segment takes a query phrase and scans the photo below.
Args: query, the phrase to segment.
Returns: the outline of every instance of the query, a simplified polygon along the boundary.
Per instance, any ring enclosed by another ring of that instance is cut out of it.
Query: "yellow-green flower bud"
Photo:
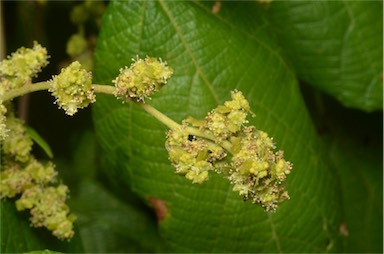
[[[0,173],[0,198],[6,197],[11,198],[25,190],[27,186],[31,186],[32,180],[28,172],[23,171],[20,164],[12,162],[4,162],[5,159],[2,159],[2,170]]]
[[[277,207],[279,202],[283,201],[289,198],[288,194],[280,184],[286,179],[286,175],[290,173],[292,165],[283,159],[283,152],[273,153],[274,145],[272,141],[265,132],[257,130],[254,126],[242,128],[240,147],[234,154],[231,160],[233,170],[227,178],[234,184],[233,190],[238,192],[243,196],[245,200],[251,199],[255,203],[259,203],[267,211],[274,211]]]
[[[56,177],[57,173],[54,168],[54,165],[50,162],[45,165],[42,164],[32,157],[27,163],[20,164],[7,157],[2,160],[2,170],[0,174],[0,198],[7,197],[11,198],[16,195],[21,193],[33,185],[46,185],[54,182]]]
[[[57,176],[57,172],[55,169],[55,165],[51,162],[49,162],[44,165],[37,161],[36,159],[32,158],[24,169],[25,172],[27,172],[34,183],[42,185],[46,185],[55,181],[55,177]]]
[[[73,226],[73,221],[75,220],[75,216],[69,213],[69,207],[64,203],[68,196],[68,188],[64,185],[60,185],[56,187],[44,187],[40,185],[35,185],[24,192],[19,200],[16,201],[16,206],[19,211],[27,209],[31,209],[31,222],[34,227],[45,227],[52,231],[54,235],[60,239],[69,239],[74,235]]]
[[[208,171],[212,169],[212,165],[209,163],[205,161],[199,161],[192,167],[191,168],[185,176],[188,179],[192,181],[192,183],[197,183],[199,184],[207,180],[208,178]]]
[[[83,108],[88,106],[91,103],[95,102],[95,97],[94,92],[92,86],[92,77],[91,73],[82,68],[79,62],[75,61],[69,66],[63,69],[59,75],[55,76],[51,82],[52,84],[50,90],[57,100],[56,101],[60,108],[63,108],[67,114],[71,116],[77,112],[79,108]]]
[[[83,35],[77,34],[73,34],[75,35],[72,35],[67,43],[66,51],[69,56],[74,57],[75,57],[81,54],[86,51],[87,47],[87,42]]]
[[[15,52],[5,60],[1,61],[0,66],[0,79],[3,86],[7,86],[6,89],[7,90],[20,87],[30,82],[33,77],[44,67],[48,64],[48,57],[46,49],[36,42],[35,41],[32,49],[22,47]]]
[[[16,161],[21,162],[27,162],[30,158],[30,152],[32,148],[33,142],[29,135],[27,135],[26,130],[22,121],[22,120],[12,117],[8,117],[6,124],[8,130],[7,135],[3,142],[2,147],[2,151],[4,155],[9,155],[15,158]]]
[[[236,133],[239,132],[243,125],[248,122],[246,119],[248,112],[252,113],[250,110],[248,102],[244,97],[240,91],[234,91],[231,93],[232,99],[231,101],[225,101],[224,105],[220,105],[209,113],[205,119],[205,124],[203,124],[203,127],[208,129],[217,138],[217,142],[227,139],[232,136]]]
[[[89,13],[87,9],[84,5],[85,4],[79,4],[72,8],[70,15],[70,18],[71,22],[77,25],[80,25],[84,23],[88,20],[89,16]]]
[[[173,72],[170,67],[166,66],[166,62],[164,62],[160,59],[158,60],[155,58],[150,57],[146,57],[144,60],[140,59],[136,60],[130,67],[126,67],[120,70],[119,76],[113,81],[116,88],[116,92],[115,96],[124,100],[143,101],[166,84],[168,80],[171,76]]]
[[[214,162],[223,158],[227,155],[222,148],[215,144],[199,138],[189,136],[185,129],[187,122],[184,122],[183,127],[177,130],[168,131],[166,147],[169,154],[169,158],[176,169],[176,173],[183,175],[194,183],[201,183],[208,179],[209,171],[215,170]]]

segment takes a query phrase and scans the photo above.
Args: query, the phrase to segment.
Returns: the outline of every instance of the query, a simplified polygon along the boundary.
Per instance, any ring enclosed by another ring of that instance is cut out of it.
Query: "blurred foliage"
[[[214,176],[204,185],[193,185],[182,177],[175,175],[164,148],[165,127],[134,105],[121,103],[113,98],[99,96],[92,110],[86,109],[69,118],[53,104],[54,98],[42,91],[16,101],[18,112],[50,147],[62,179],[71,189],[70,209],[78,216],[76,235],[70,242],[60,242],[44,230],[29,227],[28,215],[16,211],[11,201],[1,203],[1,253],[27,252],[47,249],[60,252],[300,252],[382,252],[382,188],[383,119],[382,114],[382,20],[382,2],[326,1],[274,1],[270,3],[246,2],[116,1],[109,3],[103,19],[95,53],[95,82],[109,84],[122,66],[129,65],[135,55],[161,57],[175,69],[174,78],[149,102],[179,122],[189,115],[199,117],[229,98],[229,91],[236,88],[243,91],[257,116],[251,123],[272,135],[277,145],[294,164],[294,168],[286,183],[292,199],[283,204],[275,214],[267,214],[259,207],[242,201],[221,176]],[[49,49],[51,63],[36,80],[50,79],[70,58],[65,52],[67,40],[79,30],[70,20],[71,9],[81,2],[59,1],[2,2],[8,54],[23,46],[31,46],[34,39]],[[157,222],[156,213],[165,206],[167,213],[165,219]],[[44,149],[35,146],[34,151],[39,158],[47,159]],[[90,23],[90,32],[97,35],[97,28]]]

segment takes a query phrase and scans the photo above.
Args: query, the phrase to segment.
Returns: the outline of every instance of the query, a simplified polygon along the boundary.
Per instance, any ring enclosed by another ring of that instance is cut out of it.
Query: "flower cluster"
[[[19,49],[6,59],[0,63],[0,77],[2,89],[8,90],[20,87],[27,84],[31,83],[31,79],[44,67],[48,64],[48,57],[46,49],[36,42],[35,41],[32,49],[23,47]]]
[[[169,153],[169,158],[175,167],[178,174],[185,175],[187,179],[191,180],[194,183],[201,183],[208,179],[208,174],[210,170],[215,170],[216,162],[224,158],[227,154],[225,150],[219,145],[197,137],[188,134],[187,129],[189,124],[188,119],[183,122],[183,124],[181,128],[174,130],[170,130],[167,134],[167,140],[166,147]]]
[[[51,82],[51,87],[49,91],[53,93],[51,94],[57,98],[56,102],[59,106],[59,107],[64,109],[66,113],[71,116],[77,112],[79,108],[83,108],[88,106],[91,103],[95,102],[95,96],[92,85],[92,77],[91,73],[82,68],[79,62],[75,61],[70,65],[62,70],[60,74],[56,76],[54,76]]]
[[[137,59],[131,66],[120,69],[120,73],[118,77],[113,81],[115,85],[116,90],[115,96],[124,100],[132,100],[137,102],[142,101],[147,98],[166,84],[168,80],[173,73],[172,69],[165,65],[167,64],[160,59],[158,60],[155,58],[151,57],[147,57],[144,59]]]
[[[16,202],[16,206],[18,210],[31,209],[31,224],[36,227],[40,227],[44,226],[53,231],[53,234],[60,239],[69,239],[74,235],[73,227],[74,215],[71,215],[65,201],[68,196],[68,191],[66,186],[62,184],[55,186],[57,173],[53,163],[49,162],[44,164],[39,162],[30,154],[33,142],[28,134],[22,121],[22,120],[7,115],[6,124],[8,130],[6,138],[2,141],[1,152],[2,156],[0,178],[0,198],[12,198],[20,195],[20,197]]]
[[[15,158],[16,161],[23,163],[27,162],[30,158],[30,154],[32,147],[33,143],[31,138],[25,133],[25,128],[23,124],[22,120],[12,117],[7,117],[6,125],[9,130],[9,136],[3,141],[2,148],[4,155],[9,155]]]
[[[292,166],[290,162],[284,160],[282,151],[272,152],[275,147],[273,141],[265,132],[258,130],[253,126],[246,126],[246,116],[251,113],[248,102],[240,91],[232,91],[232,99],[212,110],[202,121],[191,118],[184,120],[182,126],[178,129],[170,130],[167,135],[166,147],[169,153],[169,157],[176,169],[177,173],[184,175],[194,183],[201,183],[207,179],[210,171],[221,173],[233,184],[233,190],[238,192],[246,200],[250,199],[255,203],[260,204],[267,211],[275,211],[279,202],[290,198],[281,183],[286,179],[286,175],[290,173]]]
[[[69,239],[73,237],[73,223],[76,218],[73,214],[69,214],[69,209],[65,202],[68,195],[68,187],[62,184],[61,184],[56,187],[48,186],[50,187],[44,187],[40,185],[36,185],[24,191],[20,199],[16,201],[16,207],[19,211],[27,209],[30,209],[32,214],[31,223],[36,227],[41,227],[43,226],[52,231],[53,235],[61,239]]]
[[[49,57],[46,49],[36,42],[34,42],[33,48],[26,48],[22,47],[12,54],[5,59],[0,62],[0,141],[5,139],[7,135],[6,124],[5,126],[7,109],[3,102],[1,98],[7,91],[27,85],[31,85],[32,78],[44,67],[48,64],[48,59]]]

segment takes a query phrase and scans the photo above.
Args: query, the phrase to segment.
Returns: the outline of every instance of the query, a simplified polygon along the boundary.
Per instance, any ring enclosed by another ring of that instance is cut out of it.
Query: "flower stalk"
[[[33,92],[40,91],[48,90],[52,87],[50,81],[46,81],[42,82],[38,82],[31,84],[5,92],[1,97],[0,95],[0,101],[10,101],[16,98]],[[176,122],[152,106],[148,104],[141,102],[134,102],[159,121],[165,125],[171,130],[176,129],[182,126]],[[92,87],[95,93],[114,95],[116,92],[116,87],[107,85],[93,84]],[[207,139],[213,141],[216,139],[208,133],[205,133],[199,130],[198,128],[188,127],[185,131],[192,135]],[[231,151],[229,142],[223,142],[222,146],[229,152]]]

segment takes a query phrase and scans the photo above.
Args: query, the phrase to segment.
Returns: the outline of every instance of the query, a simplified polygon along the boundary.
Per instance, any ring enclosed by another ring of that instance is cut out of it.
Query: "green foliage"
[[[96,137],[82,126],[72,133],[70,141],[60,139],[60,133],[68,131],[66,125],[59,129],[47,128],[58,141],[50,145],[57,157],[56,148],[68,146],[68,155],[55,158],[61,175],[71,190],[70,208],[77,216],[75,237],[69,242],[59,242],[45,230],[30,227],[27,214],[19,213],[11,201],[1,201],[1,253],[30,252],[36,253],[73,252],[253,252],[382,252],[382,199],[382,69],[382,1],[274,1],[266,5],[256,2],[111,1],[104,15],[94,58],[94,83],[111,85],[121,68],[130,64],[132,58],[149,56],[162,58],[173,70],[174,74],[167,84],[147,102],[178,122],[189,116],[201,119],[211,110],[230,98],[230,91],[237,89],[242,91],[256,117],[250,119],[250,123],[271,136],[279,149],[284,150],[284,157],[293,163],[293,168],[285,183],[291,199],[282,203],[275,213],[268,213],[258,206],[244,201],[222,175],[212,175],[209,180],[198,186],[176,174],[165,148],[165,134],[168,129],[135,104],[98,94],[92,112]],[[40,107],[31,118],[42,115]],[[38,127],[31,126],[45,137]],[[45,142],[39,144],[47,151]],[[379,111],[370,114],[361,111]],[[51,118],[45,116],[47,125]]]
[[[383,105],[382,87],[383,77],[383,38],[382,34],[383,28],[383,5],[383,1],[372,1],[368,3],[363,1],[346,1],[278,1],[272,4],[269,15],[279,41],[289,59],[292,63],[299,77],[311,85],[332,95],[346,106],[361,109],[367,111],[382,109]]]
[[[340,195],[335,174],[322,158],[323,152],[304,104],[293,72],[284,61],[264,24],[246,30],[251,25],[247,20],[232,22],[243,13],[261,14],[260,8],[255,3],[222,3],[222,14],[213,15],[209,7],[198,3],[162,2],[112,2],[105,16],[95,56],[95,77],[97,83],[108,83],[127,60],[138,54],[164,57],[174,69],[174,76],[150,103],[178,122],[188,116],[200,118],[208,111],[229,98],[231,89],[239,89],[250,102],[250,106],[257,116],[251,123],[273,136],[277,144],[293,163],[294,168],[287,181],[287,188],[290,192],[291,200],[283,204],[275,214],[269,214],[243,201],[221,177],[215,177],[203,185],[192,185],[174,174],[174,169],[169,163],[164,146],[166,129],[134,105],[120,103],[110,98],[99,97],[94,109],[95,127],[109,165],[126,184],[145,199],[152,197],[163,200],[168,210],[165,218],[160,224],[160,232],[167,241],[169,250],[180,252],[186,251],[209,252],[288,252],[292,251],[319,252],[340,250],[338,229],[341,222]]]

